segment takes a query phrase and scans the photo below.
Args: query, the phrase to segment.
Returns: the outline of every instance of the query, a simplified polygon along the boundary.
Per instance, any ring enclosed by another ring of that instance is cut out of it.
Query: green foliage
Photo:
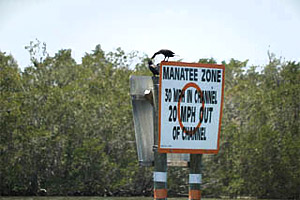
[[[206,165],[213,166],[212,168],[206,168],[207,177],[205,180],[208,185],[213,182],[217,182],[206,192],[214,194],[217,190],[219,195],[225,195],[233,197],[248,195],[255,197],[274,198],[299,198],[300,178],[299,170],[300,153],[299,149],[300,145],[299,125],[300,93],[300,63],[290,62],[281,63],[281,61],[272,56],[268,65],[266,65],[261,73],[257,72],[255,67],[251,67],[246,70],[246,63],[231,60],[225,67],[226,74],[225,93],[225,104],[223,112],[220,153],[216,157],[206,156]]]
[[[209,64],[217,64],[216,60],[213,58],[201,58],[203,59],[199,59],[198,63]]]
[[[61,50],[51,58],[46,51],[46,44],[42,44],[37,40],[26,47],[30,53],[32,65],[21,72],[12,56],[0,52],[0,87],[1,91],[0,104],[1,131],[0,146],[0,195],[39,195],[45,188],[48,195],[150,195],[152,190],[152,169],[138,167],[133,124],[131,102],[129,92],[129,76],[133,74],[138,75],[152,75],[147,66],[147,55],[137,58],[137,51],[127,54],[120,48],[113,52],[105,53],[99,44],[91,53],[86,53],[79,65],[71,56],[71,49]],[[255,66],[247,67],[247,61],[241,62],[233,59],[228,63],[222,62],[225,66],[225,97],[222,124],[220,153],[216,155],[205,155],[203,159],[203,195],[236,197],[243,196],[274,198],[299,198],[300,178],[300,147],[299,122],[300,96],[300,63],[292,62],[282,62],[269,53],[270,63],[259,73]],[[183,168],[170,168],[169,173],[169,194],[187,193],[187,184],[188,170]],[[198,60],[202,63],[216,63],[214,58]],[[134,70],[129,66],[137,62]]]

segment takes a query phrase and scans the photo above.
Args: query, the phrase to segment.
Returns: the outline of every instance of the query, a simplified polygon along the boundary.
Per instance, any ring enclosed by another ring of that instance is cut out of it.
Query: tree
[[[46,44],[36,41],[31,43],[27,48],[31,56],[31,65],[21,72],[12,56],[0,52],[0,92],[0,126],[1,130],[0,157],[0,177],[1,195],[37,195],[46,191],[50,195],[151,195],[152,169],[138,167],[133,125],[131,101],[129,93],[129,75],[151,75],[147,65],[148,56],[137,57],[137,52],[126,53],[120,47],[116,51],[105,53],[98,44],[91,53],[86,53],[80,65],[72,58],[70,49],[63,49],[50,57],[46,50]],[[204,155],[203,188],[204,195],[237,197],[242,196],[251,196],[261,198],[299,198],[300,176],[300,137],[299,133],[300,63],[292,62],[284,62],[269,53],[270,62],[259,72],[255,66],[247,67],[247,61],[242,62],[233,59],[225,63],[225,97],[222,123],[220,152],[216,155]],[[171,193],[184,192],[185,188],[179,186],[186,182],[186,169],[171,168],[170,172],[171,176],[169,183]],[[202,63],[216,63],[214,58],[198,60]],[[132,67],[133,62],[137,62],[136,67]]]

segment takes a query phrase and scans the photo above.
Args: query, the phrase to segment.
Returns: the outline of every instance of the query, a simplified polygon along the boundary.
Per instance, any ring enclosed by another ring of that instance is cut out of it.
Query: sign
[[[161,62],[160,68],[159,93],[159,138],[158,151],[161,153],[193,153],[197,154],[212,153],[218,153],[221,124],[223,102],[224,90],[224,79],[225,67],[222,65],[194,63],[172,62]]]

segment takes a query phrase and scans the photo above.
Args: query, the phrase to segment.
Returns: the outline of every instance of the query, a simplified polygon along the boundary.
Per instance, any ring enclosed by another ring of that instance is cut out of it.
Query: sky
[[[22,69],[30,65],[29,52],[24,48],[32,41],[38,40],[47,44],[47,50],[51,57],[61,49],[72,49],[72,55],[79,64],[85,53],[91,53],[99,43],[105,52],[113,51],[120,47],[126,52],[136,51],[151,56],[160,49],[164,48],[172,50],[178,55],[175,59],[181,59],[185,62],[196,62],[201,58],[215,58],[219,64],[223,60],[228,61],[232,58],[242,61],[249,59],[248,65],[264,65],[268,63],[268,51],[285,60],[290,60],[300,62],[300,0],[214,0],[210,1],[204,0],[154,0],[148,1],[136,0],[22,0],[0,0],[0,51],[13,55]]]

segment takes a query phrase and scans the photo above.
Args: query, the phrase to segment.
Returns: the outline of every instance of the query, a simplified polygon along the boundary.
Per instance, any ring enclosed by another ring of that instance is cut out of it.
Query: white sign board
[[[208,153],[218,153],[221,124],[223,100],[225,66],[221,65],[194,63],[170,62],[161,62],[160,70],[159,91],[159,138],[158,151],[161,153],[193,153],[197,154]]]

